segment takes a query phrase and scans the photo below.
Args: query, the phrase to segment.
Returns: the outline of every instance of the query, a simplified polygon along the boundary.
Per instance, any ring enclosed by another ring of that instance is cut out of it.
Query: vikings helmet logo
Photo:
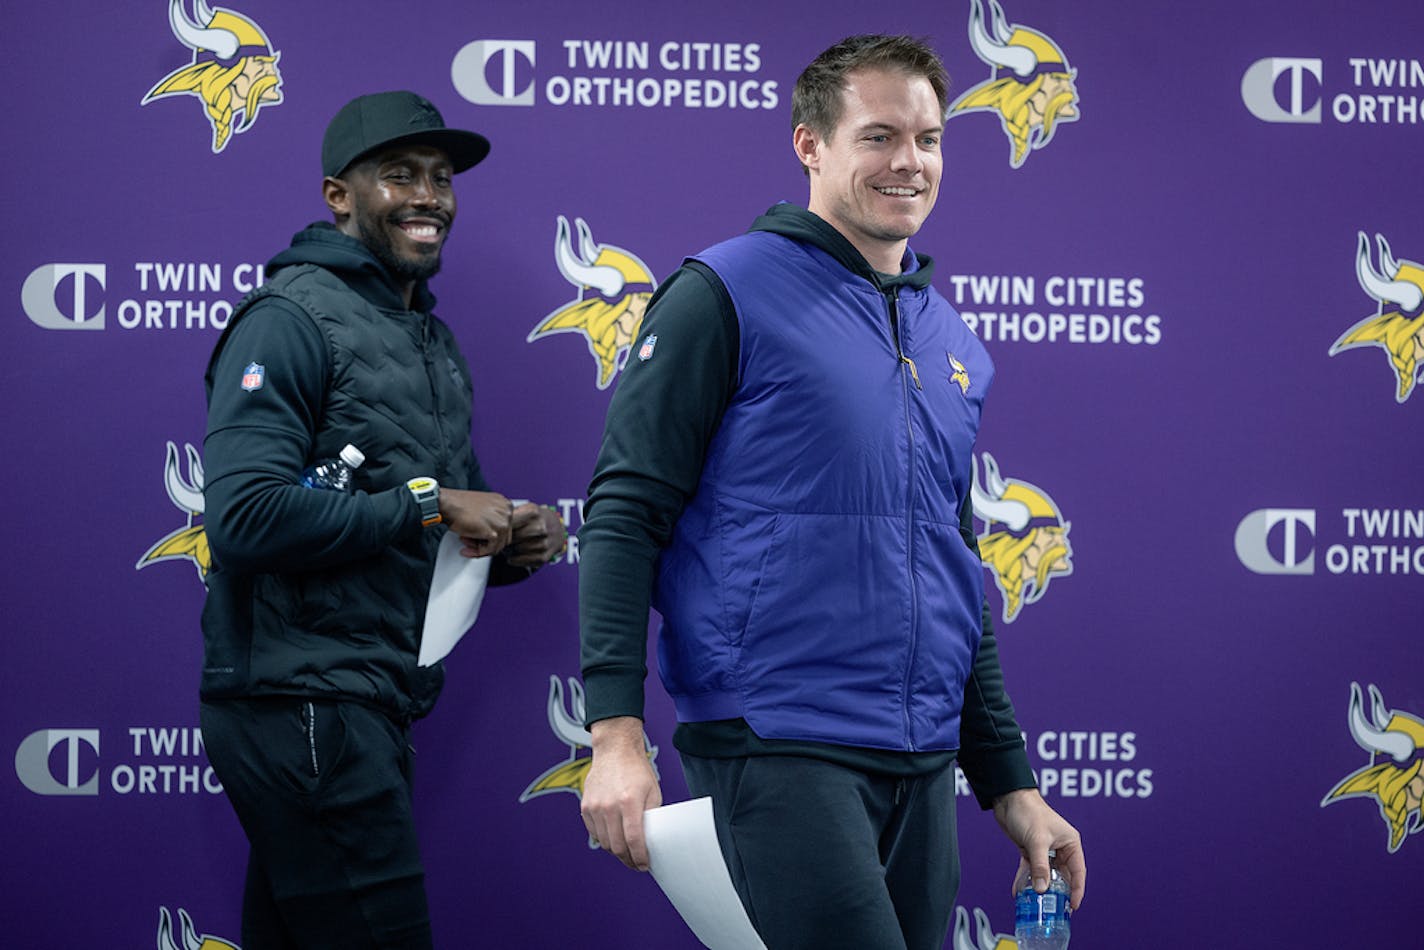
[[[1388,828],[1388,852],[1397,852],[1407,836],[1424,831],[1424,773],[1424,719],[1398,710],[1386,710],[1379,689],[1370,685],[1371,713],[1366,716],[1362,691],[1358,683],[1352,683],[1348,715],[1350,731],[1358,744],[1369,753],[1369,763],[1340,781],[1322,800],[1321,807],[1349,798],[1374,799]]]
[[[240,950],[237,945],[228,941],[205,934],[200,937],[196,932],[191,919],[183,908],[178,910],[182,934],[182,944],[181,949],[174,941],[172,920],[166,907],[161,907],[159,927],[156,943],[158,950]]]
[[[1005,622],[1013,622],[1024,605],[1036,602],[1043,596],[1052,577],[1069,575],[1072,571],[1071,552],[1068,536],[1071,525],[1064,521],[1055,503],[1038,487],[1024,481],[1002,478],[993,456],[983,453],[984,478],[981,484],[975,464],[971,498],[974,515],[985,522],[985,530],[978,537],[982,562],[994,573],[996,583],[1004,599],[1002,615]]]
[[[187,560],[195,564],[201,579],[206,583],[206,576],[211,566],[211,554],[204,526],[194,520],[204,512],[203,484],[204,480],[203,467],[197,450],[190,444],[185,444],[188,466],[187,480],[179,473],[178,447],[171,441],[166,444],[165,484],[172,503],[186,516],[186,524],[157,541],[136,563],[135,568],[140,569],[156,562],[170,560]]]
[[[1017,169],[1024,164],[1030,152],[1047,146],[1059,124],[1078,120],[1076,70],[1069,67],[1064,54],[1053,41],[1041,33],[1018,24],[1008,25],[998,0],[989,0],[991,21],[986,29],[982,0],[971,0],[970,41],[977,56],[993,68],[990,78],[965,92],[949,109],[950,116],[978,111],[997,113],[1011,144],[1010,167]]]
[[[186,0],[169,0],[169,22],[175,36],[194,53],[192,62],[170,73],[146,94],[140,105],[168,96],[192,95],[203,101],[213,135],[212,152],[221,153],[229,143],[232,134],[252,128],[261,107],[282,103],[281,76],[276,66],[281,53],[274,50],[258,24],[230,9],[209,7],[206,0],[194,0],[194,17],[190,18],[185,8]]]
[[[977,937],[971,936],[971,932],[968,912],[963,906],[956,906],[955,911],[952,944],[952,950],[1015,950],[1017,944],[1011,935],[994,933],[988,916],[982,909],[974,908],[974,927]]]
[[[598,365],[597,388],[606,389],[623,364],[640,328],[643,315],[657,284],[645,264],[629,251],[612,245],[596,244],[584,219],[575,219],[579,235],[579,253],[574,253],[568,220],[562,214],[558,219],[555,244],[555,259],[561,274],[579,290],[574,300],[549,314],[527,337],[529,342],[553,333],[574,332],[583,334]]]
[[[962,394],[967,394],[971,382],[966,367],[951,353],[947,353],[947,357],[950,367],[950,381],[959,386]]]
[[[1361,287],[1380,304],[1377,314],[1360,321],[1340,336],[1328,351],[1331,356],[1355,347],[1378,346],[1388,354],[1397,384],[1396,401],[1401,404],[1411,395],[1417,382],[1424,376],[1424,267],[1411,261],[1396,261],[1385,238],[1377,234],[1380,269],[1376,271],[1370,259],[1369,240],[1363,232],[1359,232],[1356,270]]]
[[[547,708],[549,724],[556,737],[568,745],[568,758],[548,769],[532,782],[519,797],[518,802],[524,803],[535,797],[559,791],[574,793],[581,801],[585,780],[592,761],[591,752],[592,736],[583,725],[585,717],[585,702],[582,684],[575,678],[568,678],[569,710],[565,710],[563,684],[557,676],[551,676]],[[656,776],[657,770],[655,762],[658,750],[644,733],[646,752]],[[599,845],[590,837],[589,846],[596,849]],[[586,750],[591,754],[581,755]]]

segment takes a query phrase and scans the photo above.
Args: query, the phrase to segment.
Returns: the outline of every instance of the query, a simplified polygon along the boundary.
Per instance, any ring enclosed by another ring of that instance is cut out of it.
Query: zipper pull
[[[897,298],[893,293],[887,293],[886,298],[891,332],[899,362],[908,365],[917,390],[923,390],[914,361],[905,355],[901,346],[899,326]]]
[[[908,365],[917,389],[923,390],[917,371],[915,362],[910,358],[902,354],[899,357],[901,362]]]

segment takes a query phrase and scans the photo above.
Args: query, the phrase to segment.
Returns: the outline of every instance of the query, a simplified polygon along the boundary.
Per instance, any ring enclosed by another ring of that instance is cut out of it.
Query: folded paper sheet
[[[645,811],[645,835],[651,863],[651,874],[698,939],[711,950],[765,950],[765,946],[752,926],[731,881],[717,840],[710,799],[706,797]]]
[[[475,622],[486,588],[490,566],[490,557],[466,558],[459,554],[463,543],[454,532],[447,532],[440,544],[426,610],[424,626],[418,659],[418,666],[429,666],[445,657]]]

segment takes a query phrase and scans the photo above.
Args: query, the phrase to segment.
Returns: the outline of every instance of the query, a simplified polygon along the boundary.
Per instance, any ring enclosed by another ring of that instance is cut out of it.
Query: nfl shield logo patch
[[[242,378],[241,387],[244,391],[253,391],[261,388],[264,382],[265,374],[265,368],[260,364],[253,362],[246,367]]]
[[[638,358],[642,361],[646,361],[650,359],[653,354],[658,339],[656,335],[649,335],[643,343],[638,354]]]

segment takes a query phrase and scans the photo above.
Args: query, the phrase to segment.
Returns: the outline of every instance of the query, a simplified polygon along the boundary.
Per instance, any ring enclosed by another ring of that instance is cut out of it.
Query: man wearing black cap
[[[450,531],[461,539],[465,557],[490,557],[490,584],[518,581],[563,552],[567,534],[552,508],[512,503],[487,487],[470,442],[472,380],[451,332],[434,314],[427,280],[436,273],[456,208],[451,179],[484,159],[490,144],[476,133],[448,128],[433,104],[411,92],[388,92],[357,98],[338,111],[322,141],[323,196],[335,222],[311,224],[266,266],[266,283],[239,305],[215,349],[205,379],[209,410],[205,449],[205,526],[213,556],[203,617],[205,644],[201,720],[207,752],[250,841],[241,941],[246,950],[431,946],[431,932],[411,805],[410,722],[430,712],[443,683],[443,664],[418,665],[424,610],[440,539]],[[351,494],[303,487],[299,476],[314,460],[337,456],[348,443],[364,453]]]

